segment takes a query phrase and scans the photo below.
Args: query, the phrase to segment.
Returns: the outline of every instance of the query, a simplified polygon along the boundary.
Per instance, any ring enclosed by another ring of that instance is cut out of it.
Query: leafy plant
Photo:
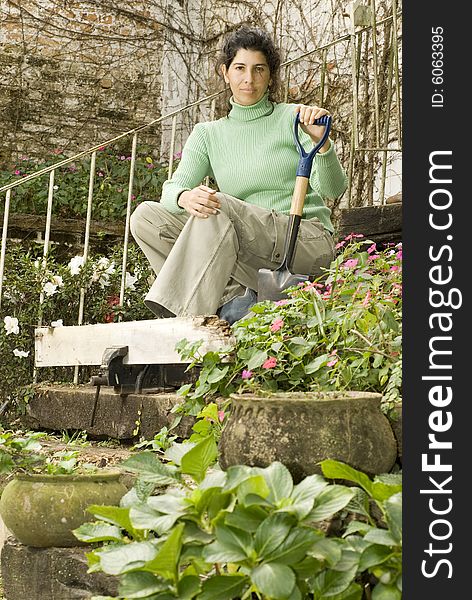
[[[386,411],[401,399],[402,320],[401,283],[402,244],[380,250],[369,240],[354,240],[352,235],[338,245],[340,253],[323,275],[318,279],[288,290],[289,299],[273,302],[268,301],[256,304],[248,315],[232,326],[236,342],[228,351],[199,354],[199,342],[188,343],[185,339],[176,346],[183,360],[192,360],[190,368],[198,365],[201,369],[197,383],[182,386],[179,392],[186,400],[179,410],[195,415],[210,398],[248,390],[290,391],[333,390],[351,389],[375,391],[383,394],[383,407]]]
[[[103,220],[119,220],[126,214],[131,156],[129,147],[115,144],[97,151],[94,183],[93,218]],[[82,218],[86,216],[90,171],[90,157],[84,157],[55,171],[53,214],[66,218]],[[162,185],[168,175],[168,165],[162,165],[153,156],[151,148],[141,145],[135,162],[132,201],[134,205],[146,199],[156,199],[161,195]],[[11,211],[17,213],[46,214],[49,173],[14,188],[11,204]],[[23,157],[11,169],[0,171],[0,186],[10,183],[29,174],[68,158],[59,150],[40,162]]]
[[[353,525],[344,537],[329,537],[319,525],[344,509],[356,498],[356,488],[330,483],[321,475],[311,475],[295,486],[287,468],[277,461],[266,468],[235,466],[224,472],[217,468],[209,469],[216,459],[216,445],[211,436],[197,443],[173,444],[166,453],[167,464],[160,461],[153,452],[143,452],[130,458],[121,465],[139,475],[136,484],[122,499],[120,507],[91,506],[88,510],[100,521],[85,524],[73,532],[79,540],[91,543],[103,542],[88,554],[90,572],[100,571],[120,577],[119,599],[148,598],[154,600],[187,599],[210,600],[216,598],[222,600],[258,598],[262,600],[313,599],[360,600],[369,570],[375,573],[379,563],[385,571],[389,559],[377,551],[384,529],[368,521],[368,530],[362,538],[360,525]],[[360,478],[378,493],[381,485],[383,497],[392,498],[399,485],[371,479],[359,472],[347,473],[342,474]],[[154,486],[169,486],[163,495],[153,495]],[[342,469],[344,465],[329,460],[329,467]]]
[[[136,246],[129,247],[124,303],[119,303],[121,279],[122,249],[118,247],[111,248],[108,256],[92,253],[84,265],[81,256],[61,258],[59,248],[52,246],[46,265],[42,264],[42,247],[37,243],[27,247],[22,244],[11,243],[6,254],[5,277],[3,284],[2,315],[0,322],[0,351],[2,358],[0,365],[0,397],[12,399],[23,411],[32,391],[31,385],[34,367],[34,330],[40,318],[45,326],[73,325],[77,323],[80,289],[86,289],[83,323],[98,323],[149,318],[150,314],[143,301],[153,275],[145,258]],[[71,381],[71,369],[37,369],[37,381],[52,380]],[[87,381],[91,374],[84,369],[81,381]],[[43,303],[39,302],[41,292],[43,296]]]
[[[0,474],[34,473],[57,474],[68,474],[85,471],[89,471],[95,467],[79,461],[79,451],[61,451],[55,452],[51,455],[43,451],[39,440],[47,435],[41,432],[17,432],[0,430]]]

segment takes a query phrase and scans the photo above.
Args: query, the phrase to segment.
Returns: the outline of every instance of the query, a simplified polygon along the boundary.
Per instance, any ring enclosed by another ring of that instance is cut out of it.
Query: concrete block
[[[132,394],[122,397],[109,388],[100,388],[94,416],[96,387],[87,385],[75,386],[60,386],[38,385],[28,407],[27,425],[36,429],[58,430],[71,429],[85,430],[93,436],[101,437],[105,436],[120,440],[139,438],[151,439],[164,426],[169,427],[176,416],[170,410],[182,400],[176,393]],[[195,420],[186,416],[174,431],[178,436],[187,437]]]
[[[87,573],[88,566],[85,554],[91,549],[82,547],[60,548],[35,548],[22,545],[9,536],[4,544],[1,554],[1,570],[2,574],[5,600],[90,600],[94,595],[115,596],[118,590],[118,579],[101,573]]]

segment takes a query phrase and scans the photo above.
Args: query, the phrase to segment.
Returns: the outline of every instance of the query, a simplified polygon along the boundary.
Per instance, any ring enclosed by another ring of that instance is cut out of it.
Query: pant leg
[[[244,286],[257,290],[257,273],[259,268],[277,268],[281,261],[288,217],[244,202],[231,196],[219,193],[221,208],[220,213],[203,220],[189,215],[173,215],[157,203],[145,202],[133,213],[131,231],[158,275],[146,298],[146,304],[156,313],[155,306],[162,306],[179,316],[191,315],[214,314],[219,306],[241,292]],[[294,273],[317,274],[319,266],[328,266],[333,254],[333,244],[329,235],[320,223],[312,220],[302,222],[294,260]]]

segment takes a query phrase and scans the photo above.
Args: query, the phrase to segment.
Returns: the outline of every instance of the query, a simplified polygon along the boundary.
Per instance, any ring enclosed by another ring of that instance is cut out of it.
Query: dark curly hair
[[[277,101],[280,85],[280,70],[281,58],[279,50],[274,43],[270,35],[264,30],[259,28],[243,25],[226,37],[215,67],[218,74],[221,75],[221,66],[225,65],[228,69],[240,49],[259,51],[263,53],[266,58],[269,67],[271,79],[271,84],[269,90],[269,99],[274,102]]]

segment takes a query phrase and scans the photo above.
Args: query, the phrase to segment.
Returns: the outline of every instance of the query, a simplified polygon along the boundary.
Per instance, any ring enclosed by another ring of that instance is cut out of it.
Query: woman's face
[[[271,82],[270,71],[265,55],[261,51],[249,50],[242,48],[237,51],[233,60],[228,68],[224,64],[222,67],[223,75],[226,83],[229,83],[235,102],[241,105],[249,106],[256,103],[263,97]]]

